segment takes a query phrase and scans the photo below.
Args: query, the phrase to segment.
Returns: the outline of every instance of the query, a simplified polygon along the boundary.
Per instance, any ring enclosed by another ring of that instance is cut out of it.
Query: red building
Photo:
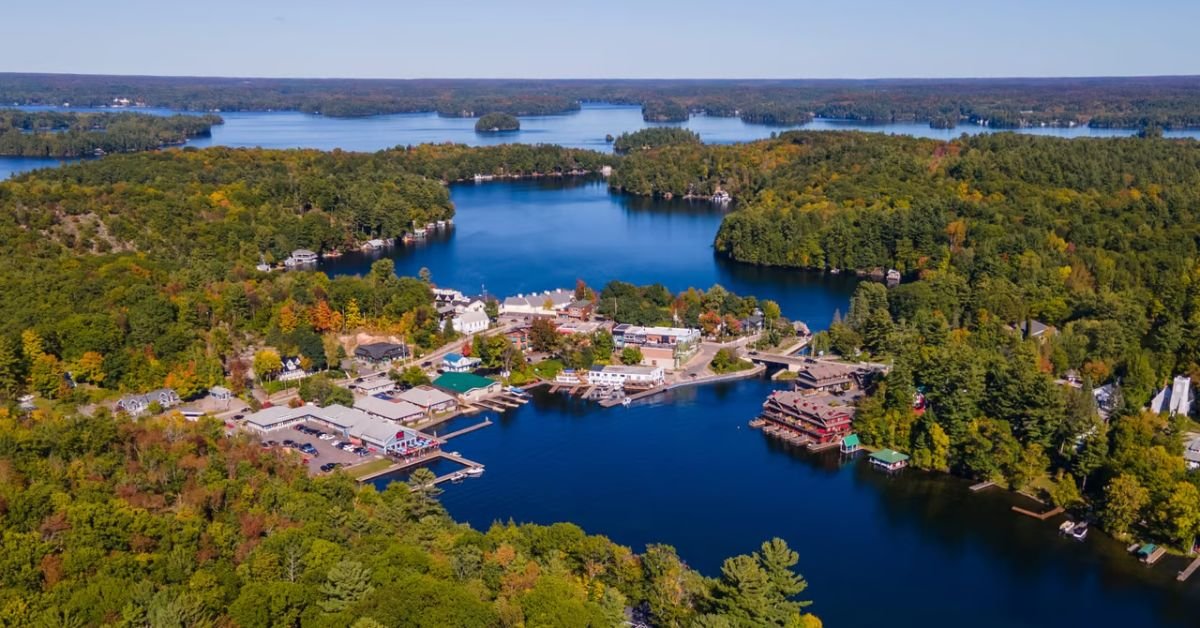
[[[773,424],[799,434],[812,444],[826,444],[838,442],[851,432],[855,408],[845,405],[834,405],[840,402],[835,398],[823,395],[804,394],[794,391],[775,391],[764,404],[762,418]]]

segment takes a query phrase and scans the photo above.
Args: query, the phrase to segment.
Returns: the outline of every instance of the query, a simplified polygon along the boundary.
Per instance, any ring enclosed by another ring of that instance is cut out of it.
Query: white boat
[[[461,471],[452,474],[450,478],[452,482],[459,482],[463,481],[466,477],[465,473]]]
[[[623,406],[629,406],[631,403],[631,399],[628,397],[624,397],[621,402]]]
[[[717,190],[711,197],[713,203],[720,204],[727,204],[732,200],[732,196],[727,192],[723,190]]]
[[[1070,534],[1073,538],[1079,541],[1085,540],[1087,536],[1089,528],[1087,522],[1080,522],[1073,527]]]
[[[485,469],[481,466],[475,466],[469,468],[465,471],[466,475],[470,476],[475,477],[482,475]]]
[[[1069,520],[1065,520],[1059,527],[1059,531],[1065,534],[1070,532],[1074,526],[1074,522]]]

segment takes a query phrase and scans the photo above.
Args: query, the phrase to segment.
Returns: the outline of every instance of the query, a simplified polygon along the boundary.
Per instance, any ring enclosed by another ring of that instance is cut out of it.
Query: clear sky
[[[670,2],[611,0],[604,2],[514,0],[509,2],[394,0],[7,0],[0,14],[0,71],[124,74],[308,77],[789,78],[1059,76],[1200,74],[1200,0],[1010,0],[1003,2],[928,0],[695,0]]]

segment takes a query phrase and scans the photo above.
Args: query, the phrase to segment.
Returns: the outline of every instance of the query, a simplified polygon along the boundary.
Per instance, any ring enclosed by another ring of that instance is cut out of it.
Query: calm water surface
[[[504,143],[546,143],[604,151],[611,149],[604,137],[653,126],[680,126],[696,131],[706,143],[727,143],[751,141],[769,137],[772,133],[794,128],[817,130],[859,130],[944,139],[956,138],[963,133],[988,133],[996,130],[967,124],[954,129],[932,129],[925,123],[870,124],[852,121],[819,119],[802,126],[771,126],[745,123],[738,118],[694,116],[685,123],[653,124],[642,121],[640,107],[587,102],[578,112],[558,115],[521,117],[521,131],[495,135],[474,133],[474,118],[441,118],[434,113],[385,115],[360,118],[336,118],[293,112],[221,112],[226,123],[214,127],[210,138],[197,138],[188,144],[199,147],[214,146],[336,149],[359,151],[374,151],[401,145],[448,142],[476,145],[490,145]],[[1078,128],[1025,128],[1019,132],[1066,137],[1099,137],[1131,135],[1133,131]],[[0,158],[0,178],[58,162]],[[1200,137],[1200,131],[1171,131],[1165,135],[1173,137]],[[134,111],[159,115],[176,113],[167,109],[147,108]],[[71,111],[112,111],[75,107]],[[62,109],[53,107],[26,107],[30,109]]]

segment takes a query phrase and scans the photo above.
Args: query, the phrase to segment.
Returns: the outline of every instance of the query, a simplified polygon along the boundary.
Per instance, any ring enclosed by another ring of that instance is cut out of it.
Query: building
[[[1183,456],[1189,470],[1200,469],[1200,435],[1195,435],[1190,441],[1186,443]]]
[[[303,367],[300,355],[290,357],[281,357],[282,369],[276,379],[280,381],[293,381],[305,378],[310,375]]]
[[[312,406],[303,406],[296,408],[285,406],[272,406],[247,415],[245,419],[245,425],[248,429],[260,433],[273,432],[306,421],[310,415]]]
[[[365,412],[369,415],[399,423],[416,423],[426,416],[423,409],[407,401],[382,399],[375,397],[361,397],[354,402],[354,408]]]
[[[501,314],[516,315],[533,315],[554,316],[561,312],[565,312],[574,299],[574,292],[561,289],[529,294],[520,294],[505,298],[499,307]]]
[[[356,383],[354,387],[362,394],[370,396],[388,393],[394,391],[396,386],[394,381],[387,377],[375,377]]]
[[[602,328],[603,326],[600,322],[580,321],[570,321],[557,325],[556,332],[565,336],[571,336],[577,334],[591,335]]]
[[[397,425],[389,421],[372,417],[368,417],[349,432],[350,438],[375,451],[403,457],[418,456],[439,448],[440,444],[437,439],[403,426]]]
[[[381,453],[404,456],[415,455],[438,448],[441,444],[434,438],[381,417],[372,415],[359,409],[334,404],[323,408],[313,405],[306,405],[295,408],[280,406],[263,409],[246,417],[246,427],[259,433],[273,432],[304,422],[315,422],[344,437]]]
[[[849,434],[842,439],[840,449],[841,453],[846,454],[858,452],[861,448],[861,443],[857,434]]]
[[[909,456],[896,451],[886,448],[869,454],[872,465],[888,471],[896,471],[902,469],[907,466]]]
[[[843,390],[848,388],[856,383],[855,376],[859,370],[858,366],[826,361],[808,360],[798,370],[794,385],[799,389],[803,389],[815,391],[826,391]]]
[[[410,354],[405,344],[389,342],[376,342],[367,344],[359,345],[354,352],[355,359],[371,364],[378,364],[389,363],[395,360],[407,358]]]
[[[484,331],[489,328],[490,320],[486,314],[482,309],[469,309],[456,315],[452,320],[452,327],[459,333],[469,335]]]
[[[316,252],[305,249],[297,249],[292,252],[291,256],[285,259],[284,265],[288,267],[294,267],[314,265],[318,262],[319,258]]]
[[[581,384],[587,382],[579,373],[573,369],[564,369],[556,375],[554,380],[556,384],[563,384],[572,386]]]
[[[741,331],[747,333],[755,333],[763,331],[765,324],[765,316],[761,310],[756,309],[751,315],[741,320]]]
[[[218,401],[230,401],[234,396],[231,390],[225,387],[217,385],[209,389],[209,396]]]
[[[523,352],[530,348],[529,331],[529,326],[523,326],[511,330],[505,333],[505,336],[514,347]]]
[[[1161,390],[1152,400],[1150,406],[1151,411],[1160,414],[1189,416],[1193,399],[1192,394],[1190,377],[1185,375],[1175,377],[1172,383]]]
[[[699,350],[701,337],[699,329],[662,327],[647,327],[619,324],[612,329],[615,346],[619,349],[629,346],[636,346],[641,349],[643,356],[642,364],[670,369],[678,368]]]
[[[664,369],[659,366],[646,366],[598,365],[593,367],[588,374],[588,382],[592,385],[597,386],[624,387],[628,386],[648,388],[664,384]]]
[[[181,400],[177,393],[172,389],[162,388],[144,394],[136,395],[128,395],[120,399],[115,406],[118,411],[123,411],[132,416],[138,416],[149,410],[151,405],[156,403],[163,409],[171,408],[180,404]]]
[[[450,353],[443,357],[442,368],[446,373],[467,373],[472,371],[481,364],[481,359],[472,357],[466,357],[458,353]]]
[[[501,392],[501,385],[498,381],[468,373],[450,372],[442,375],[433,381],[433,385],[467,402],[476,401]]]
[[[764,404],[761,418],[800,435],[811,444],[819,445],[839,442],[850,434],[854,412],[854,407],[841,404],[832,396],[806,394],[795,391],[776,391],[770,395]]]
[[[458,405],[455,398],[435,388],[425,385],[421,385],[402,392],[396,395],[395,398],[412,404],[422,409],[428,416],[455,411]]]
[[[1096,403],[1097,408],[1097,412],[1103,420],[1108,420],[1109,416],[1116,410],[1120,402],[1120,396],[1118,387],[1113,382],[1093,389],[1092,393]]]
[[[591,300],[583,299],[581,300],[575,300],[569,303],[565,311],[566,316],[572,319],[583,321],[589,320],[593,316],[594,305]]]

